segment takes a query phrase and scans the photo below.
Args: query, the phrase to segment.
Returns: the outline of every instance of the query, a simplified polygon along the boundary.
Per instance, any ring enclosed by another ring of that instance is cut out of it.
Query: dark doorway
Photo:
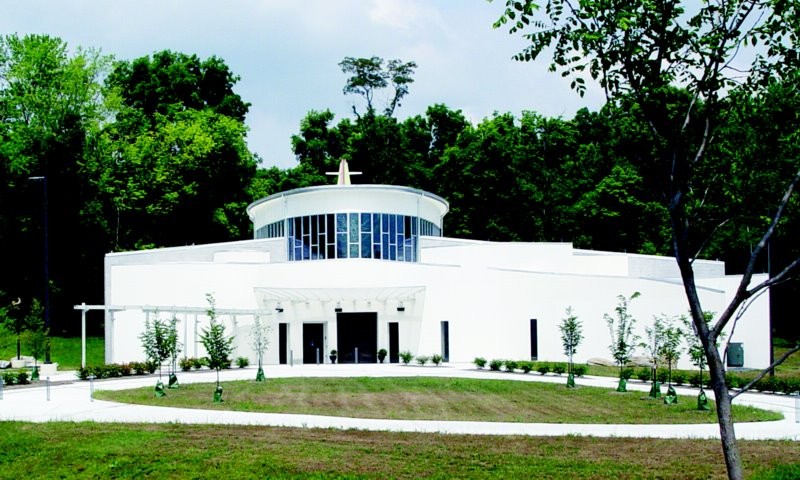
[[[288,346],[288,323],[279,323],[279,364],[287,364],[288,362],[287,356]]]
[[[389,350],[388,354],[389,358],[389,363],[399,363],[399,326],[398,322],[389,322],[388,326],[389,328]]]
[[[355,350],[358,349],[358,363],[377,363],[377,312],[369,312],[341,313],[337,314],[337,330],[339,363],[356,363]]]
[[[449,362],[449,321],[441,321],[441,350],[442,360],[445,362]]]
[[[319,323],[303,323],[303,364],[313,364],[318,362],[322,363],[324,358],[323,331],[323,324]]]
[[[537,319],[530,319],[530,330],[531,352],[531,360],[538,360],[538,340]]]

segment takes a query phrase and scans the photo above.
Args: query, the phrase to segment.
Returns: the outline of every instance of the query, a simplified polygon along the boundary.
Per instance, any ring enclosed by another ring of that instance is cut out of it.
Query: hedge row
[[[488,365],[490,370],[495,371],[499,371],[504,370],[508,372],[513,372],[520,370],[524,373],[535,371],[543,375],[550,373],[558,375],[568,372],[568,364],[564,362],[538,362],[522,360],[507,360],[493,359],[489,362],[485,359],[481,357],[476,357],[473,362],[478,369],[484,369]],[[583,364],[573,364],[573,371],[574,375],[580,377],[584,375],[588,372],[588,366]]]
[[[10,370],[2,373],[2,380],[5,385],[24,385],[30,383],[30,377],[29,373],[25,370]]]

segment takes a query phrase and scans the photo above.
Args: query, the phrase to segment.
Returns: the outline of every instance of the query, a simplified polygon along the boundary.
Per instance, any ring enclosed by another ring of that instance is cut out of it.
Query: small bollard
[[[319,366],[320,362],[320,353],[319,348],[316,348],[316,365]]]
[[[1,375],[0,377],[0,400],[4,399],[3,398],[3,389],[4,381]]]
[[[290,366],[294,367],[293,366],[293,350],[289,350],[289,354]]]
[[[93,384],[95,377],[94,375],[89,375],[88,379],[90,388],[89,390],[90,396],[90,402],[93,402],[93,400],[94,384]]]
[[[800,391],[795,391],[793,395],[795,396],[795,419],[796,423],[800,423]]]
[[[46,376],[46,385],[47,397],[47,401],[49,402],[51,398],[50,397],[50,391],[51,383],[49,375],[47,378]]]
[[[355,362],[353,363],[357,364],[359,363],[358,360],[358,347],[355,347]]]

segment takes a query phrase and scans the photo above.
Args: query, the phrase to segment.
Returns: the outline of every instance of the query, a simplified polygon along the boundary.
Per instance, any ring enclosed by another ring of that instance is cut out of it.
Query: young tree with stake
[[[264,354],[268,348],[269,344],[269,334],[271,330],[270,326],[267,324],[262,322],[261,317],[257,315],[251,331],[251,346],[256,354],[257,355],[258,369],[256,377],[256,381],[264,381],[265,377],[263,369],[263,360]]]
[[[628,311],[630,302],[640,296],[640,292],[634,292],[628,299],[623,295],[618,296],[619,303],[615,309],[615,315],[604,314],[604,318],[608,326],[612,342],[609,347],[612,356],[620,369],[620,375],[617,392],[627,392],[626,386],[627,382],[622,373],[624,368],[629,362],[635,350],[637,343],[639,337],[633,333],[633,330],[636,320]]]
[[[575,388],[573,368],[573,355],[577,352],[577,348],[583,340],[582,327],[582,323],[574,313],[571,306],[565,310],[566,317],[562,321],[560,325],[561,336],[565,354],[568,358],[568,365],[567,388]]]
[[[220,384],[219,377],[220,370],[225,366],[230,364],[229,357],[233,350],[233,336],[226,336],[224,324],[217,319],[215,300],[211,294],[206,295],[209,306],[207,310],[207,315],[209,318],[209,324],[208,328],[202,329],[202,333],[200,337],[201,341],[205,348],[208,356],[208,364],[209,368],[216,370],[216,387],[214,395],[214,403],[221,403],[223,390]]]

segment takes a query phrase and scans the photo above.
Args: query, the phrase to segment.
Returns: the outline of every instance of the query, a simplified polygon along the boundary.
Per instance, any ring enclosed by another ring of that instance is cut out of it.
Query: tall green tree
[[[363,58],[345,57],[339,65],[343,72],[350,75],[343,89],[344,94],[354,94],[363,97],[366,103],[366,116],[373,116],[375,112],[374,102],[376,93],[380,90],[391,87],[392,91],[390,94],[383,112],[385,116],[391,117],[404,96],[408,94],[408,87],[414,80],[412,76],[417,66],[415,62],[402,62],[399,58],[386,61],[382,58],[374,56],[369,58]],[[357,117],[361,117],[354,104],[353,111]]]
[[[252,199],[248,191],[255,177],[257,158],[251,154],[246,145],[247,129],[243,122],[248,106],[232,89],[238,79],[221,60],[215,57],[202,61],[195,56],[166,51],[127,62],[117,62],[107,80],[105,92],[107,103],[116,116],[96,137],[87,168],[98,196],[93,210],[114,250],[214,242],[246,237],[251,228],[244,209]]]
[[[102,268],[94,266],[99,255],[108,250],[98,244],[91,229],[77,242],[74,235],[89,223],[83,214],[90,199],[89,179],[82,168],[84,154],[92,133],[103,117],[99,78],[107,71],[109,59],[96,50],[77,48],[71,51],[63,40],[46,35],[0,35],[0,250],[17,254],[8,257],[0,274],[0,288],[15,298],[43,297],[46,282],[43,277],[44,213],[44,185],[48,199],[49,273],[53,310],[51,325],[56,333],[67,327],[75,298],[102,298],[100,293],[91,294],[94,280],[102,277]],[[46,182],[31,182],[33,176],[47,178]],[[74,281],[75,274],[80,274],[82,281]]]
[[[767,281],[753,283],[753,273],[792,201],[793,189],[800,180],[800,167],[795,161],[788,175],[780,177],[781,191],[768,199],[771,208],[759,239],[746,259],[742,281],[731,302],[713,324],[706,324],[695,281],[693,261],[704,249],[720,223],[706,199],[724,194],[713,172],[724,176],[731,163],[707,154],[716,141],[716,132],[729,105],[725,100],[726,93],[740,81],[751,95],[762,96],[771,84],[796,77],[800,60],[796,45],[800,27],[795,20],[800,14],[800,2],[747,0],[738,2],[707,2],[689,7],[679,0],[652,2],[573,2],[569,0],[508,0],[496,27],[507,25],[511,34],[524,33],[529,45],[515,57],[524,61],[536,59],[544,52],[552,55],[551,69],[571,79],[571,86],[581,95],[585,93],[587,77],[597,81],[610,100],[623,92],[632,96],[640,107],[654,139],[642,160],[643,171],[660,190],[672,233],[672,251],[681,273],[694,325],[703,346],[711,374],[711,382],[715,394],[723,452],[729,477],[737,480],[743,477],[742,463],[731,418],[731,401],[740,393],[731,394],[724,380],[725,367],[715,342],[743,304],[765,290],[794,276],[800,266],[800,257],[789,258]],[[676,108],[671,98],[678,84],[688,92],[688,101]],[[749,53],[753,61],[742,60]]]

